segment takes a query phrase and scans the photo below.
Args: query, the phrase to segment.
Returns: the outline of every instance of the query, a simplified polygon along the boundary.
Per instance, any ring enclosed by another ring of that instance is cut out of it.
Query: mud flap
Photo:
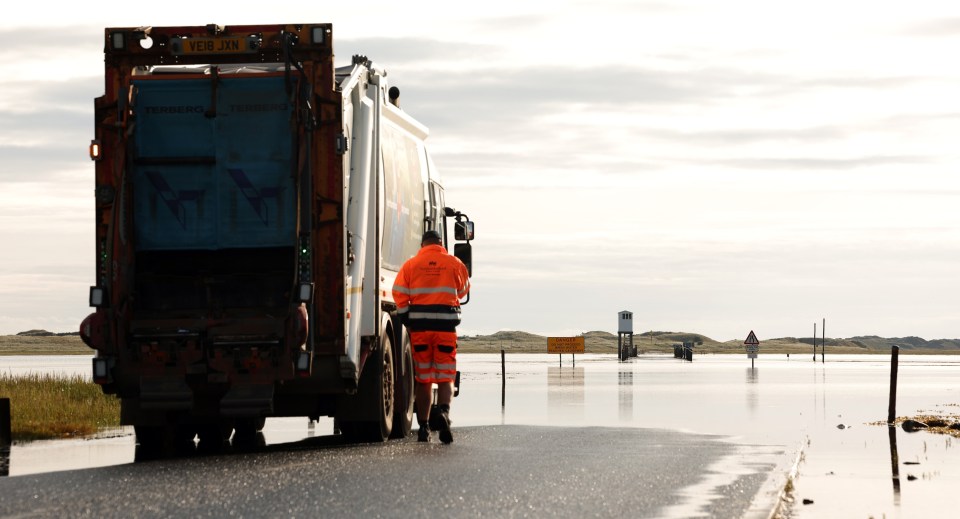
[[[140,407],[143,409],[188,410],[193,407],[193,392],[184,380],[175,378],[142,378],[140,384]]]
[[[220,402],[220,411],[223,416],[258,416],[273,413],[274,385],[254,385],[234,387],[229,390]]]
[[[353,394],[344,394],[337,397],[335,417],[341,421],[377,421],[380,405],[379,398],[381,393],[379,383],[382,367],[372,359],[376,358],[371,355],[364,364],[363,371],[360,375],[357,385],[359,389]],[[341,361],[341,368],[345,365]]]

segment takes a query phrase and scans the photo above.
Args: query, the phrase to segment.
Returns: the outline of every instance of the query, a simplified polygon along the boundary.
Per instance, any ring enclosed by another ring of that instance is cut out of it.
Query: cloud
[[[704,162],[709,164],[742,169],[778,170],[795,170],[808,172],[819,171],[839,171],[882,166],[899,165],[929,165],[937,160],[933,158],[924,156],[916,156],[876,155],[844,158],[788,157],[777,158],[773,157],[759,158],[709,159]]]
[[[64,27],[36,27],[0,28],[0,63],[15,61],[48,60],[52,57],[88,52],[101,53],[103,48],[102,40],[104,36],[102,28],[96,28],[80,26],[66,26]]]
[[[0,153],[4,158],[0,165],[0,176],[4,183],[25,182],[53,182],[69,174],[69,170],[74,170],[80,167],[89,165],[90,160],[86,153],[86,145],[78,143],[76,147],[66,145],[56,146],[17,147],[0,145]]]
[[[475,245],[477,262],[472,303],[465,308],[464,327],[486,333],[500,328],[556,330],[560,315],[564,326],[586,330],[611,328],[615,311],[629,309],[636,313],[638,331],[650,328],[700,331],[719,339],[735,338],[742,334],[738,327],[760,327],[782,335],[815,317],[826,316],[835,332],[852,334],[871,329],[894,335],[913,326],[915,319],[930,312],[934,315],[950,305],[952,294],[959,288],[957,280],[935,280],[925,273],[945,271],[955,262],[956,246],[951,254],[935,244],[915,244],[907,248],[887,230],[878,227],[848,243],[811,241],[800,241],[788,236],[754,243],[725,243],[721,241],[675,241],[671,243],[625,235],[621,240],[590,240],[578,234],[563,240],[539,240],[532,243],[518,235],[513,242],[484,236]],[[872,316],[866,319],[857,315],[866,307]],[[905,304],[912,310],[902,311]]]
[[[0,101],[0,124],[11,114],[38,112],[47,112],[51,116],[68,112],[80,112],[89,113],[91,123],[95,96],[96,98],[104,93],[103,78],[98,75],[66,80],[5,81],[2,86],[3,97]]]
[[[445,177],[448,201],[477,220],[475,295],[465,312],[464,329],[612,329],[617,310],[635,310],[639,326],[694,331],[742,340],[750,326],[791,331],[825,314],[835,331],[856,324],[855,332],[907,334],[934,333],[909,329],[918,319],[949,309],[958,281],[949,276],[958,256],[957,183],[947,169],[954,155],[947,139],[960,116],[946,89],[949,80],[932,80],[944,70],[923,65],[900,69],[829,61],[829,55],[772,41],[707,41],[712,35],[672,32],[667,42],[646,33],[590,34],[594,28],[569,24],[573,40],[556,42],[558,54],[535,54],[555,42],[539,38],[533,47],[520,43],[544,35],[563,35],[573,13],[533,10],[525,14],[470,18],[413,37],[337,38],[338,65],[347,63],[351,54],[364,54],[388,69],[390,82],[402,90],[402,107],[432,130],[427,145]],[[56,318],[72,330],[86,312],[86,289],[93,281],[93,175],[85,147],[93,136],[93,98],[103,93],[102,28],[0,29],[0,148],[0,235],[11,244],[0,272],[0,327],[11,333],[29,328],[59,328]],[[615,14],[652,13],[691,6],[623,0],[611,5],[584,4],[584,24]],[[959,20],[946,18],[911,27],[928,35],[951,36],[960,30]],[[560,53],[590,48],[600,60],[621,59],[611,66]],[[76,61],[67,73],[62,61]]]
[[[838,125],[821,125],[823,126],[792,128],[732,128],[720,130],[682,131],[664,128],[643,128],[632,131],[633,135],[645,139],[660,140],[721,147],[763,143],[781,143],[788,144],[807,143],[831,141],[847,137],[852,132],[850,128]]]
[[[698,104],[715,102],[719,98],[736,95],[734,88],[744,84],[776,84],[780,78],[776,76],[759,74],[732,69],[717,69],[686,71],[673,71],[634,66],[626,63],[619,66],[573,68],[541,66],[518,68],[483,68],[465,72],[428,72],[414,75],[412,81],[418,88],[417,105],[432,106],[448,106],[454,102],[463,103],[468,110],[472,106],[479,107],[488,113],[495,109],[497,113],[522,115],[548,107],[600,106],[605,107],[628,108],[638,106],[660,106],[664,103]]]
[[[581,67],[534,66],[530,67],[487,67],[464,71],[419,67],[404,71],[399,85],[404,93],[403,106],[439,134],[471,135],[481,139],[495,138],[502,143],[534,140],[532,135],[559,135],[558,128],[579,129],[578,139],[597,138],[609,142],[608,135],[586,130],[595,127],[607,131],[616,125],[633,127],[634,133],[642,125],[664,137],[685,137],[684,133],[668,127],[669,114],[683,110],[672,127],[695,120],[690,110],[703,111],[702,122],[728,116],[733,107],[761,107],[765,101],[790,116],[789,109],[806,106],[839,117],[832,105],[843,102],[843,91],[893,92],[928,81],[925,77],[902,76],[874,77],[826,75],[812,78],[734,67],[695,68],[676,70],[623,63],[615,66]],[[844,126],[833,124],[814,124],[803,128],[733,128],[700,133],[693,131],[693,137],[725,144],[737,141],[819,141],[846,136]],[[740,117],[759,117],[748,112]],[[714,117],[707,110],[722,112]]]
[[[506,32],[525,31],[550,23],[550,17],[540,14],[526,14],[522,15],[482,17],[465,22],[469,24],[472,30],[479,34],[498,34]]]
[[[94,123],[91,102],[89,111],[55,110],[51,109],[25,112],[0,111],[0,154],[4,158],[0,165],[0,177],[5,182],[38,182],[62,180],[67,172],[89,166],[87,147],[93,136]],[[59,106],[51,102],[41,106]]]
[[[933,19],[923,22],[914,24],[903,31],[903,34],[911,36],[938,37],[943,37],[960,36],[960,18],[954,17],[947,17],[943,18]]]
[[[345,57],[358,54],[366,56],[376,64],[384,66],[389,74],[391,70],[409,67],[423,62],[440,61],[448,62],[462,60],[491,59],[505,51],[494,45],[452,41],[445,41],[423,38],[379,37],[356,39],[338,39],[335,44],[338,64],[347,64]]]

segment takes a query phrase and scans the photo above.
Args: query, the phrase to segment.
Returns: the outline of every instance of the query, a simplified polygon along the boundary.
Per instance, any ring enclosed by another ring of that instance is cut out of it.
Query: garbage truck
[[[104,95],[95,99],[95,135],[89,150],[95,165],[95,281],[88,294],[95,311],[80,324],[81,339],[94,350],[93,379],[105,392],[120,398],[122,425],[133,425],[140,447],[158,449],[193,440],[212,445],[256,437],[268,417],[333,417],[336,430],[358,441],[383,441],[410,433],[414,407],[414,369],[409,339],[396,314],[391,288],[401,264],[417,252],[423,231],[439,230],[446,246],[472,270],[473,220],[447,205],[442,180],[426,148],[427,128],[400,108],[399,89],[388,84],[387,71],[365,56],[355,55],[343,66],[334,65],[332,24],[300,24],[105,28],[104,38]]]

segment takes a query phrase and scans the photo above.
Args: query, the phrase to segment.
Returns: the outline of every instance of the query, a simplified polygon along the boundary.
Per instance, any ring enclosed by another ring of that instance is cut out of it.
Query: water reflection
[[[754,366],[746,369],[746,381],[747,385],[746,392],[746,402],[751,415],[755,415],[758,404],[758,382],[759,380],[758,371]]]
[[[10,458],[10,451],[8,447],[0,447],[0,477],[9,476]]]
[[[813,384],[813,389],[812,393],[814,397],[813,408],[815,412],[819,411],[825,424],[827,422],[826,383],[826,372],[825,368],[816,366],[816,363],[813,370],[814,375]],[[820,397],[820,402],[818,403],[817,398],[818,394]]]
[[[233,434],[232,438],[221,441],[198,441],[198,437],[179,443],[170,443],[165,445],[148,448],[138,443],[134,451],[134,462],[144,462],[160,459],[240,453],[259,452],[264,450],[267,446],[266,438],[262,432],[257,432],[251,436]],[[308,434],[309,439],[313,434]]]
[[[618,390],[619,412],[619,418],[621,422],[631,422],[633,418],[633,396],[634,392],[633,383],[634,373],[632,364],[630,365],[622,365],[618,372]]]
[[[899,457],[897,448],[896,431],[896,427],[891,424],[888,428],[888,432],[890,447],[890,452],[892,472],[892,480],[894,495],[894,501],[896,505],[900,505],[900,489],[899,466]]]
[[[863,423],[877,419],[877,409],[885,411],[889,365],[886,359],[867,355],[836,357],[830,365],[808,365],[805,356],[763,360],[764,380],[759,381],[759,367],[743,372],[749,366],[740,355],[701,355],[695,363],[679,362],[667,355],[647,355],[623,364],[612,355],[578,355],[575,368],[569,355],[559,368],[556,355],[507,355],[511,407],[504,407],[503,357],[498,353],[464,355],[457,362],[464,375],[464,389],[455,402],[456,427],[486,426],[499,423],[529,425],[574,426],[625,426],[673,429],[699,433],[737,436],[745,442],[794,446],[804,434],[814,439],[820,456],[829,456],[830,465],[815,470],[822,474],[838,469],[835,456],[851,456],[853,435],[867,430]],[[14,445],[7,460],[11,476],[133,462],[135,441],[130,430],[124,436],[108,439],[40,442]],[[913,409],[929,408],[933,403],[954,402],[960,363],[957,356],[915,357],[900,360],[912,366],[901,371],[897,407]],[[279,445],[304,441],[331,441],[332,419],[324,418],[312,425],[306,417],[268,418],[265,430],[267,450],[288,448]],[[864,462],[885,497],[890,495],[890,486],[876,475],[889,474],[893,464],[887,465],[888,449],[878,431],[870,431],[876,448]],[[907,435],[899,439],[899,450],[909,455],[920,440]],[[89,358],[77,358],[76,366],[89,371]],[[841,414],[843,423],[856,426],[841,432],[836,428]],[[941,456],[955,461],[960,452],[950,451]],[[813,478],[807,477],[805,486],[814,486]],[[5,358],[0,357],[0,370],[5,370]],[[917,484],[903,486],[914,493]],[[826,493],[836,483],[825,483]],[[765,406],[758,406],[761,395]]]
[[[9,476],[9,464],[10,446],[12,442],[11,421],[11,407],[9,398],[0,398],[0,476]]]
[[[584,414],[584,368],[571,366],[549,366],[547,370],[548,400],[548,416],[560,419],[574,417],[582,418]]]

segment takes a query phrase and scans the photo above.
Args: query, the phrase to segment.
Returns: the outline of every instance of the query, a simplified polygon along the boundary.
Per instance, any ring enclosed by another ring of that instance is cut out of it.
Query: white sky
[[[588,2],[485,2],[470,9],[458,2],[319,2],[309,9],[301,2],[195,2],[169,1],[162,5],[113,2],[6,11],[0,28],[0,335],[36,328],[73,332],[87,313],[87,289],[93,282],[93,167],[85,155],[93,132],[93,98],[102,94],[102,30],[114,26],[332,22],[340,62],[359,52],[383,65],[402,92],[403,108],[431,128],[430,149],[447,182],[448,202],[476,220],[474,293],[464,312],[463,334],[490,333],[506,328],[561,336],[594,330],[615,331],[618,310],[634,311],[635,332],[650,330],[699,332],[718,340],[743,339],[752,328],[760,339],[807,335],[826,317],[828,337],[917,335],[929,339],[960,337],[960,174],[957,170],[960,128],[960,3],[942,1],[638,1],[592,0]]]

